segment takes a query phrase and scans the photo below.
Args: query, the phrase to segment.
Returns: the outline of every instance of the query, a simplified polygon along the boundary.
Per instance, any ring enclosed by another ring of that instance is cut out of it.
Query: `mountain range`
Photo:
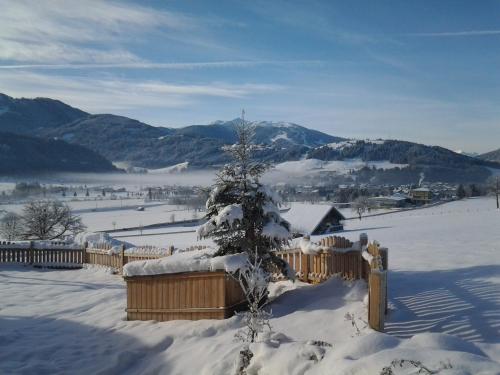
[[[242,120],[217,121],[208,125],[195,125],[179,128],[156,127],[126,117],[109,114],[90,114],[59,101],[45,98],[27,99],[16,99],[0,93],[0,130],[2,139],[12,137],[18,146],[24,142],[33,146],[33,141],[58,141],[49,146],[63,148],[69,144],[75,146],[75,158],[70,158],[76,172],[86,166],[86,171],[109,171],[113,169],[108,161],[119,162],[135,167],[157,169],[188,162],[190,167],[199,168],[216,167],[228,161],[227,156],[222,150],[222,146],[234,143],[236,139],[236,125]],[[429,172],[445,168],[449,175],[463,175],[465,169],[475,179],[483,179],[490,174],[488,167],[500,168],[496,158],[475,158],[440,147],[423,145],[399,140],[351,140],[330,135],[292,123],[263,121],[251,123],[255,129],[254,142],[260,145],[256,157],[260,160],[273,163],[310,158],[325,160],[342,160],[356,158],[366,161],[386,160],[398,164],[406,164],[417,173],[419,168]],[[48,162],[42,169],[67,171],[71,169],[70,162],[64,165],[55,160],[52,167],[50,161],[53,154],[47,151],[48,158],[37,158]],[[27,164],[17,164],[11,161],[12,165],[25,172],[38,170],[35,164],[25,171]],[[36,138],[17,138],[13,135],[29,135]],[[87,149],[86,159],[76,160]],[[49,145],[45,142],[37,149],[43,154],[43,145]],[[5,158],[5,152],[0,157]]]
[[[499,149],[480,155],[480,158],[486,160],[500,162],[500,147]]]

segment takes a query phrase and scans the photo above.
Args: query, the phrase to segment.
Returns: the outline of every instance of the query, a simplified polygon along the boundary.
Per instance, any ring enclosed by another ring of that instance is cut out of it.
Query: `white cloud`
[[[113,49],[100,49],[84,47],[78,47],[62,43],[45,43],[25,42],[21,43],[16,41],[2,40],[0,51],[0,60],[29,62],[33,61],[40,62],[52,62],[65,63],[68,67],[68,63],[85,61],[93,64],[118,63],[136,63],[142,60],[133,54],[125,50]]]
[[[202,43],[204,42],[186,34],[198,28],[196,20],[181,14],[128,4],[95,0],[76,1],[60,0],[37,1],[19,0],[14,1],[0,0],[0,60],[10,61],[43,63],[78,62],[102,63],[109,62],[121,63],[142,60],[120,45],[134,40],[149,32],[163,32],[172,35],[179,33],[179,38],[185,38],[188,43]]]
[[[282,86],[270,84],[257,84],[253,83],[239,84],[230,84],[222,82],[214,82],[206,84],[190,85],[175,84],[162,81],[127,80],[110,77],[100,79],[65,76],[47,75],[15,70],[17,71],[0,71],[0,85],[5,94],[17,97],[36,97],[43,96],[61,100],[90,112],[109,112],[139,108],[180,108],[185,107],[203,97],[208,98],[232,99],[248,97],[257,94],[283,90]]]

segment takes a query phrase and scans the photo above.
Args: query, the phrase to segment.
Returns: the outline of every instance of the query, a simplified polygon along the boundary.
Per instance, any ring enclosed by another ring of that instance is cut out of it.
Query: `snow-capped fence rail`
[[[0,264],[18,264],[38,266],[54,268],[80,268],[85,264],[99,265],[113,268],[122,273],[123,266],[128,263],[135,261],[155,259],[171,255],[173,250],[172,246],[166,249],[149,246],[126,249],[122,246],[117,248],[105,243],[99,244],[93,244],[90,248],[86,242],[83,246],[77,244],[60,241],[0,241]]]
[[[369,245],[367,235],[362,235],[359,241],[354,243],[343,237],[332,236],[321,239],[319,243],[313,243],[303,239],[298,248],[292,248],[277,252],[278,256],[287,261],[300,280],[311,283],[320,283],[335,275],[350,280],[363,279],[368,282],[369,292],[368,320],[371,327],[382,332],[384,325],[385,315],[387,311],[387,285],[388,249],[380,247],[378,243],[374,242]]]
[[[151,320],[162,321],[177,320],[224,319],[231,316],[245,305],[245,297],[237,281],[230,276],[224,271],[213,271],[209,272],[190,272],[144,276],[124,276],[127,286],[127,320]]]
[[[172,246],[167,249],[153,247],[151,246],[138,247],[126,250],[124,245],[122,245],[118,248],[105,243],[101,244],[94,244],[89,248],[87,244],[84,245],[85,251],[85,263],[104,266],[114,268],[121,274],[125,265],[130,262],[144,260],[156,259],[171,255],[173,251],[173,247]]]

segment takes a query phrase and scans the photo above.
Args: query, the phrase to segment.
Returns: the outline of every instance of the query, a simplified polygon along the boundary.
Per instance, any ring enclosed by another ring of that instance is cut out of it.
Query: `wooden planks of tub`
[[[124,276],[127,286],[127,320],[154,320],[158,321],[181,320],[224,319],[245,308],[245,297],[238,282],[224,271],[215,271],[211,272],[191,272],[142,276]]]

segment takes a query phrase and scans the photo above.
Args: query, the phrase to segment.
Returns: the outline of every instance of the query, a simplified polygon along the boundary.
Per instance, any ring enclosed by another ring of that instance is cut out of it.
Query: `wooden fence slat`
[[[385,312],[386,304],[386,271],[380,272],[371,272],[369,279],[369,314],[368,318],[370,327],[378,331],[383,331],[384,329]]]

